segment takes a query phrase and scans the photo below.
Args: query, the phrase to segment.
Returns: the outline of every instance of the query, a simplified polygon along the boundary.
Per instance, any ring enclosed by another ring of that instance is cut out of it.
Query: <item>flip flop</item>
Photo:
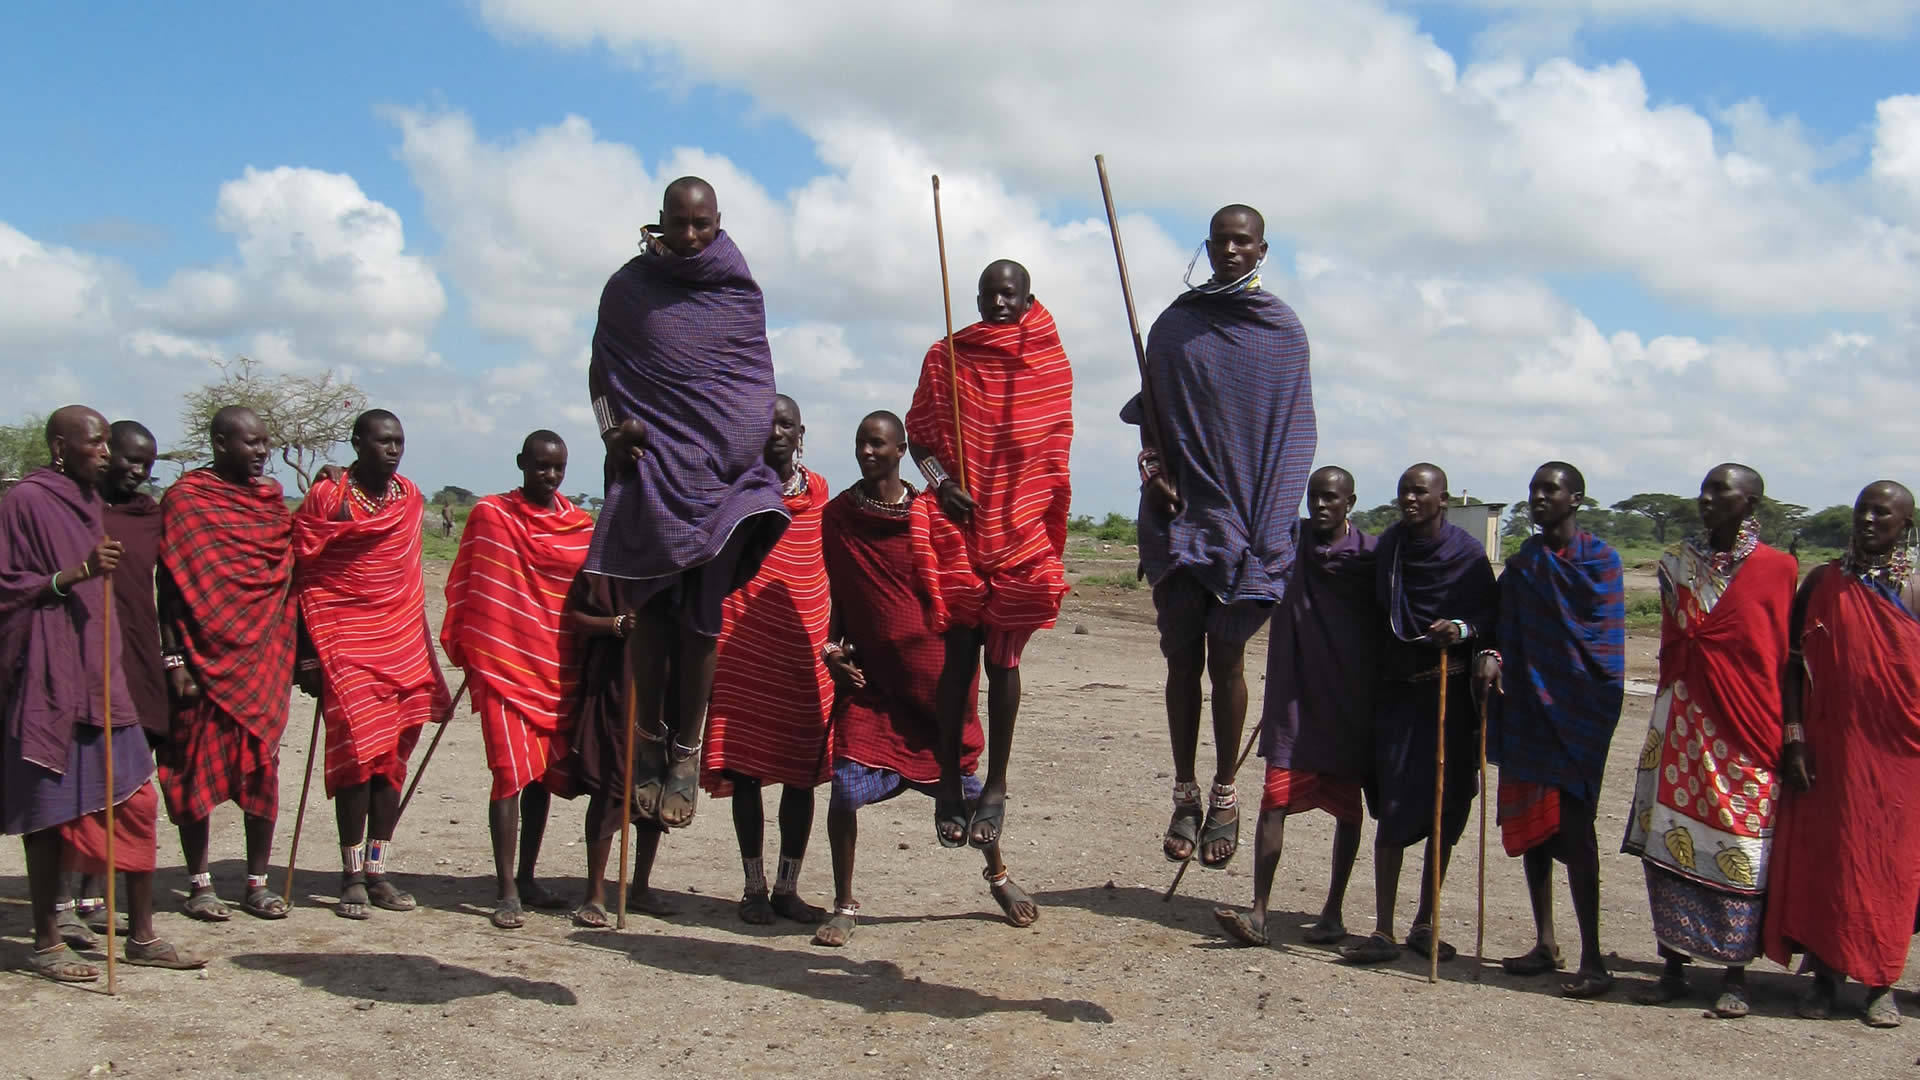
[[[967,846],[971,825],[972,816],[963,800],[958,802],[935,798],[934,809],[936,838],[942,848],[957,849]],[[950,829],[958,834],[949,837]]]
[[[491,925],[499,929],[520,929],[525,925],[524,909],[519,897],[499,899],[490,917]]]
[[[697,750],[670,766],[663,777],[660,800],[655,815],[655,821],[665,829],[679,829],[689,827],[695,819],[698,806],[699,772]],[[670,824],[664,817],[670,809],[681,809],[685,809],[685,819]],[[694,762],[694,766],[677,773],[672,768],[688,761]]]
[[[1532,977],[1546,974],[1564,968],[1564,962],[1561,951],[1556,945],[1550,949],[1541,945],[1537,946],[1523,955],[1501,959],[1500,965],[1507,974],[1523,977]]]
[[[857,909],[837,909],[833,916],[818,928],[812,938],[812,943],[819,946],[835,948],[843,947],[850,942],[857,924]]]
[[[1712,1007],[1712,1012],[1715,1017],[1725,1019],[1741,1019],[1750,1014],[1750,1005],[1746,998],[1744,988],[1738,987],[1724,987]]]
[[[1902,1022],[1902,1016],[1899,1010],[1891,988],[1884,988],[1875,993],[1870,991],[1863,1022],[1868,1026],[1879,1029],[1889,1029],[1899,1027]]]
[[[1004,824],[1005,806],[1004,794],[999,802],[988,802],[983,799],[977,803],[968,822],[967,843],[975,849],[987,849],[1000,841]],[[991,827],[992,833],[988,839],[982,841],[979,830],[983,824]]]
[[[417,909],[418,903],[411,894],[400,890],[385,878],[370,878],[367,883],[367,893],[371,904],[383,910],[398,912],[409,912]]]
[[[983,868],[982,877],[988,881],[992,895],[1000,907],[1009,924],[1017,928],[1024,928],[1032,925],[1039,918],[1039,908],[1030,896],[1008,876],[1003,876],[997,885],[992,871]],[[1023,919],[1015,913],[1015,906],[1024,904],[1033,909],[1033,914]]]
[[[1193,803],[1177,803],[1163,840],[1163,850],[1168,862],[1181,864],[1189,860],[1198,849],[1203,810],[1197,801]],[[1174,855],[1170,841],[1176,841],[1186,846],[1187,855]]]
[[[766,890],[757,890],[745,893],[738,906],[738,914],[743,922],[753,925],[769,925],[775,920],[775,913]]]
[[[1214,911],[1215,920],[1231,942],[1247,946],[1266,946],[1270,944],[1269,937],[1263,928],[1255,928],[1245,914],[1231,909],[1221,908]]]
[[[263,887],[248,892],[241,905],[243,911],[257,918],[265,920],[279,920],[287,918],[290,912],[290,906],[285,899]]]
[[[343,890],[340,897],[334,906],[334,912],[338,917],[355,921],[364,921],[371,918],[365,882],[361,881],[350,882]],[[354,897],[357,889],[358,899]]]
[[[32,972],[52,981],[66,983],[84,983],[97,981],[100,977],[100,968],[77,955],[65,942],[45,950],[34,949],[30,955],[29,966]]]
[[[1373,965],[1391,962],[1400,956],[1402,947],[1377,930],[1359,944],[1340,948],[1337,953],[1342,962],[1354,965]]]
[[[1656,982],[1635,993],[1634,1001],[1639,1004],[1653,1006],[1664,1005],[1685,997],[1691,992],[1684,977],[1673,977],[1663,974]]]
[[[597,902],[583,904],[574,910],[571,916],[572,925],[582,928],[603,930],[611,928],[612,923],[604,906]]]
[[[183,904],[183,911],[190,917],[200,921],[217,923],[229,921],[231,917],[231,912],[212,890],[193,892]]]
[[[1239,811],[1237,805],[1233,807],[1210,807],[1202,826],[1196,850],[1195,857],[1203,868],[1211,870],[1223,870],[1230,864],[1237,853],[1240,827]],[[1227,853],[1223,858],[1209,860],[1204,852],[1216,842],[1224,839],[1232,842]],[[1235,816],[1231,822],[1219,822],[1214,815],[1217,810],[1231,810]]]
[[[1351,935],[1343,924],[1328,925],[1320,923],[1315,923],[1303,932],[1303,940],[1309,944],[1322,945],[1339,944]]]
[[[1423,925],[1412,928],[1406,941],[1406,946],[1424,959],[1430,959],[1434,948],[1433,941],[1437,937],[1432,927]],[[1437,947],[1439,961],[1443,963],[1452,961],[1458,955],[1455,947],[1444,941],[1440,941]]]
[[[1571,981],[1561,983],[1560,990],[1562,996],[1570,999],[1585,1000],[1601,997],[1608,993],[1614,986],[1614,979],[1610,972],[1603,971],[1578,971]]]
[[[206,958],[182,949],[170,942],[158,938],[145,943],[138,943],[129,938],[124,945],[124,959],[131,965],[177,970],[194,970],[205,967],[208,962]]]
[[[776,891],[771,896],[771,907],[775,914],[787,920],[805,925],[818,925],[826,916],[824,909],[807,903],[799,898],[796,893],[783,893]]]

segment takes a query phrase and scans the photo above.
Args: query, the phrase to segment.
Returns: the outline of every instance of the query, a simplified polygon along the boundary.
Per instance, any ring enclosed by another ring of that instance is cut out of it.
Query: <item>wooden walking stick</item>
[[[107,923],[107,992],[110,997],[117,995],[117,977],[116,954],[113,938],[118,931],[115,901],[116,885],[114,801],[115,790],[113,746],[113,723],[111,687],[114,597],[111,577],[106,575],[103,579],[104,604],[102,665],[104,706],[103,743],[105,754],[105,893],[104,897]]]
[[[1430,916],[1429,983],[1436,983],[1441,946],[1440,923],[1441,876],[1440,868],[1444,860],[1442,828],[1444,803],[1445,731],[1449,677],[1447,652],[1443,647],[1439,665],[1436,756],[1435,798],[1432,836],[1433,856],[1427,868],[1430,881]]]
[[[452,720],[459,703],[466,692],[467,682],[464,678],[452,698],[446,718],[442,721],[408,787],[396,815],[396,821],[404,816],[406,809],[419,785],[421,780]]]
[[[631,650],[627,647],[625,682],[625,729],[623,779],[621,805],[621,835],[616,926],[617,930],[625,930],[630,869],[629,865],[633,763],[637,713],[636,682],[632,669]]]
[[[316,697],[306,766],[295,826],[289,851],[289,860],[283,896],[289,907],[293,906],[294,900],[293,884],[299,844],[312,781],[314,762],[318,749],[322,717],[322,704],[320,698]]]
[[[941,274],[946,327],[946,342],[953,413],[955,428],[954,477],[964,493],[968,491],[960,392],[957,380],[957,367],[948,268],[944,240],[944,233],[941,209],[939,176],[932,175],[933,201]]]
[[[1161,456],[1163,468],[1170,462],[1172,449],[1162,436],[1149,382],[1146,357],[1115,208],[1103,155],[1096,154],[1094,159],[1110,229],[1124,302],[1141,382],[1142,426],[1149,440]]]
[[[1190,850],[1186,858],[1182,860],[1174,878],[1168,889],[1162,897],[1163,903],[1171,901],[1192,861],[1198,854],[1199,845],[1197,841]],[[1236,779],[1241,768],[1250,755],[1259,737],[1261,725],[1257,722],[1235,766],[1234,775]]]
[[[1486,782],[1487,752],[1487,712],[1491,686],[1479,703],[1480,732],[1479,737],[1479,836],[1475,959],[1475,980],[1479,981],[1484,967],[1483,954],[1485,915],[1485,886],[1487,827],[1487,804],[1489,797]]]

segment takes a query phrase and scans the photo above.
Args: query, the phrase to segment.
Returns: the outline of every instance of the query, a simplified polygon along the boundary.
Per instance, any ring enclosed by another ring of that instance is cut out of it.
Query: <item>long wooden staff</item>
[[[283,895],[290,909],[294,902],[293,886],[299,843],[310,792],[315,758],[317,754],[322,717],[322,702],[316,697],[304,780],[289,853],[289,862]]]
[[[105,760],[105,901],[107,928],[107,992],[110,997],[117,994],[116,950],[112,939],[117,931],[115,900],[116,887],[115,838],[113,727],[111,691],[114,597],[111,577],[106,575],[103,579],[104,603],[102,667],[104,710],[103,733]]]
[[[460,701],[467,691],[467,681],[465,677],[453,696],[446,716],[430,743],[427,751],[404,795],[396,816],[396,823],[404,814],[436,750],[452,721]]]
[[[1200,842],[1196,841],[1186,858],[1182,860],[1175,877],[1162,898],[1164,903],[1171,901],[1190,865],[1198,852]],[[1260,734],[1261,725],[1257,722],[1236,764],[1234,774],[1236,779],[1241,768],[1250,755]]]
[[[1448,696],[1448,655],[1443,647],[1439,665],[1435,793],[1432,839],[1434,857],[1427,868],[1430,879],[1430,960],[1429,983],[1437,983],[1441,939],[1440,930],[1441,867],[1445,858],[1442,833],[1445,776],[1445,726]]]
[[[621,834],[616,923],[616,930],[626,929],[630,850],[632,785],[634,746],[636,735],[637,701],[636,681],[632,668],[631,650],[623,643],[623,650],[627,652],[625,660],[625,730],[622,796],[621,801]]]
[[[1475,959],[1475,980],[1479,980],[1484,966],[1482,962],[1484,938],[1486,882],[1487,804],[1489,798],[1486,781],[1487,755],[1487,711],[1491,690],[1490,686],[1479,704],[1480,733],[1479,738],[1479,780],[1480,784],[1478,874]]]
[[[954,476],[963,492],[968,490],[960,394],[957,378],[957,362],[954,341],[953,319],[940,197],[940,179],[935,173],[932,177],[933,203],[941,273],[946,329],[946,342],[953,413],[955,446]]]
[[[1096,154],[1094,159],[1110,229],[1127,316],[1141,382],[1142,425],[1149,439],[1161,456],[1163,468],[1170,466],[1172,449],[1162,436],[1148,376],[1146,356],[1114,204],[1103,154]]]

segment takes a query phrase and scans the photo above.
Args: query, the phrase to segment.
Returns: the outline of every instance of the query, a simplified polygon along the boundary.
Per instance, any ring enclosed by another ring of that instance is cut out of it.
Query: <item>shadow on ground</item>
[[[433,1005],[504,992],[519,999],[566,1006],[579,1004],[574,991],[561,984],[493,974],[466,967],[443,963],[422,955],[386,953],[328,954],[301,952],[241,953],[226,959],[236,967],[294,978],[305,987],[321,990],[340,997],[404,1005]]]
[[[946,1019],[970,1019],[998,1013],[1033,1013],[1061,1023],[1112,1023],[1114,1018],[1107,1008],[1088,1000],[1048,997],[1033,999],[1006,998],[976,990],[909,977],[893,962],[874,960],[864,961],[821,949],[778,949],[758,944],[666,935],[650,936],[640,941],[607,931],[579,931],[569,937],[582,944],[626,953],[634,963],[680,974],[706,976],[855,1006],[871,1013],[907,1012]]]

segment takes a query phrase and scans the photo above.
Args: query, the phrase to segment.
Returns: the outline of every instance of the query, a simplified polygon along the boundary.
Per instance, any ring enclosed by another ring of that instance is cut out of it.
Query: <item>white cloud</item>
[[[1150,0],[1120,0],[1102,7],[1095,35],[1076,5],[1022,6],[1020,34],[979,34],[977,11],[952,3],[908,4],[847,0],[826,15],[817,6],[757,5],[717,36],[661,0],[482,0],[482,13],[500,32],[572,44],[604,42],[658,81],[739,88],[815,137],[832,167],[845,132],[911,139],[941,171],[978,170],[1036,197],[1091,197],[1093,151],[1107,152],[1124,203],[1199,216],[1228,201],[1251,201],[1297,243],[1404,263],[1531,270],[1604,269],[1633,273],[1660,294],[1737,315],[1882,310],[1920,291],[1920,234],[1867,213],[1847,189],[1776,165],[1801,153],[1778,123],[1765,158],[1718,146],[1710,119],[1688,106],[1652,104],[1640,72],[1629,62],[1588,68],[1562,59],[1533,66],[1498,58],[1462,69],[1406,16],[1369,3],[1221,3],[1175,14]],[[1225,41],[1287,42],[1289,47],[1201,65]],[[1776,20],[1843,5],[1760,4]],[[1858,26],[1878,26],[1912,5],[1859,15]],[[1756,117],[1738,117],[1750,137]]]
[[[214,224],[235,238],[235,265],[181,270],[161,289],[140,299],[146,316],[175,331],[215,338],[271,328],[287,335],[292,347],[328,362],[347,361],[378,365],[419,363],[432,360],[427,340],[445,308],[446,297],[432,266],[421,256],[407,253],[401,219],[393,209],[367,197],[351,176],[286,166],[268,170],[247,168],[241,177],[221,185]]]
[[[1920,95],[1906,95],[1886,99],[1878,103],[1876,137],[1872,155],[1871,176],[1890,201],[1913,222],[1920,223]]]
[[[1901,33],[1909,29],[1920,14],[1920,3],[1915,0],[1437,0],[1450,6],[1477,8],[1526,19],[1551,18],[1598,22],[1667,24],[1686,23],[1784,36],[1819,34],[1866,36]]]
[[[0,221],[0,327],[0,347],[9,350],[108,333],[113,315],[111,301],[114,273],[103,260],[68,248],[44,244]]]

